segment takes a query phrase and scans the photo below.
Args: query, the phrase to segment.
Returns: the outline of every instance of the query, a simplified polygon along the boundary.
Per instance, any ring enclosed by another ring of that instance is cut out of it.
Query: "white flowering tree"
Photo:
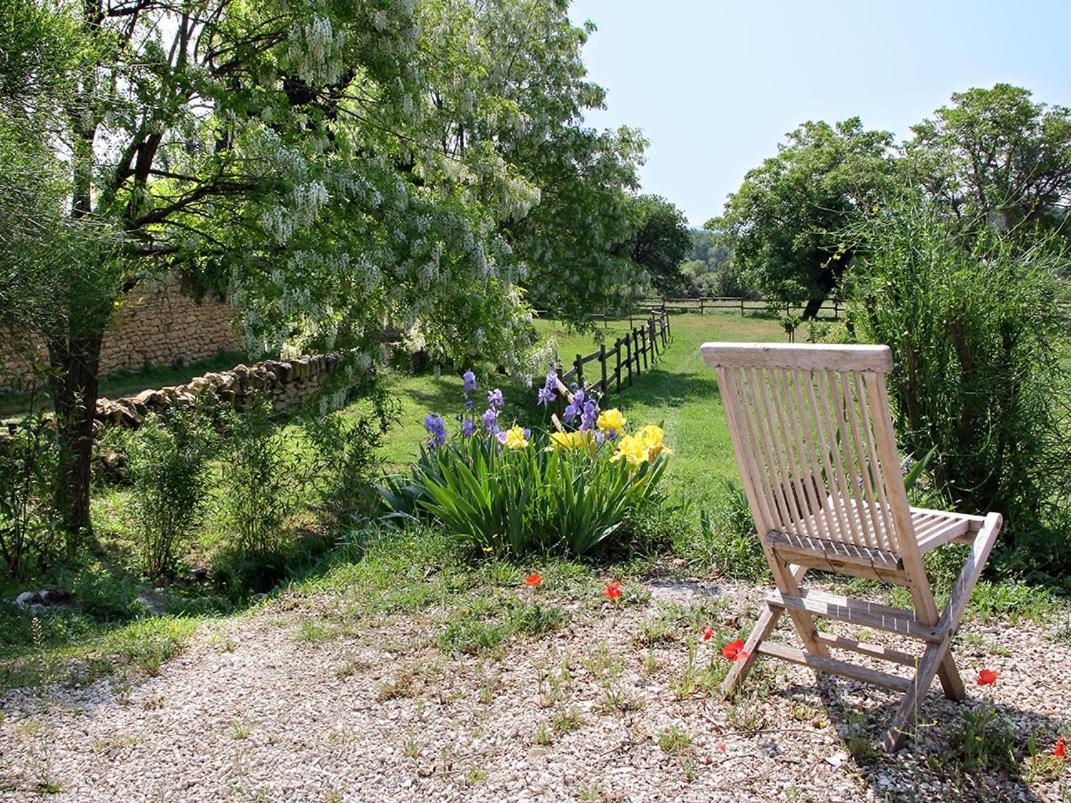
[[[176,269],[197,285],[229,289],[241,311],[251,350],[280,353],[346,346],[374,359],[384,330],[402,331],[410,344],[446,358],[475,353],[512,366],[531,338],[523,286],[554,310],[577,317],[586,310],[570,299],[609,297],[630,281],[632,265],[611,250],[626,225],[624,194],[633,183],[642,143],[631,131],[599,134],[581,127],[583,108],[602,103],[602,91],[585,81],[579,51],[587,32],[568,23],[565,2],[432,0],[88,0],[50,3],[9,0],[0,33],[0,149],[25,157],[7,166],[26,193],[8,193],[3,214],[38,221],[0,242],[0,268],[11,278],[0,315],[38,329],[50,352],[54,401],[64,460],[58,502],[72,531],[88,530],[90,453],[101,340],[109,317],[139,280]]]
[[[602,91],[585,80],[579,52],[588,31],[570,25],[565,2],[422,0],[96,0],[68,1],[10,0],[0,15],[0,150],[10,154],[0,209],[8,225],[0,246],[0,268],[6,280],[0,316],[41,333],[51,357],[51,384],[64,459],[58,501],[72,532],[89,527],[89,469],[102,335],[125,294],[146,277],[176,269],[200,287],[227,288],[237,302],[251,349],[272,353],[347,346],[374,358],[384,331],[402,332],[410,344],[446,358],[472,353],[513,366],[532,336],[524,287],[555,312],[580,317],[597,300],[613,298],[635,277],[634,265],[613,250],[628,225],[625,200],[643,144],[631,131],[601,134],[582,128],[582,109],[602,103]]]

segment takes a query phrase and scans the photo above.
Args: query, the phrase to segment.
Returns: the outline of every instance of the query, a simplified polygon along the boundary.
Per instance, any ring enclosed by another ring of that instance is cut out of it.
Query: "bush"
[[[1071,381],[1060,361],[1060,349],[1067,323],[1053,303],[1055,272],[1063,260],[1046,239],[1026,245],[993,232],[964,235],[922,202],[899,205],[879,213],[858,231],[862,255],[853,271],[854,317],[864,338],[891,346],[895,365],[888,382],[901,443],[910,454],[922,455],[937,447],[931,468],[937,491],[948,495],[956,506],[969,512],[998,511],[1006,516],[1012,534],[1033,528],[1071,487],[1071,462],[1066,413]]]
[[[295,512],[300,501],[301,484],[298,480],[295,459],[289,451],[282,431],[273,424],[271,400],[259,394],[248,399],[242,412],[225,411],[223,415],[224,429],[220,459],[219,505],[222,522],[233,539],[229,549],[243,559],[266,558],[279,553],[283,544],[287,519]]]
[[[349,419],[340,413],[307,416],[303,423],[305,432],[313,451],[308,471],[319,496],[320,503],[329,520],[336,525],[356,516],[369,515],[378,508],[379,500],[374,478],[382,463],[377,451],[384,445],[384,437],[397,419],[398,404],[382,388],[374,388],[368,398],[372,408]]]
[[[55,515],[51,505],[52,491],[51,484],[56,472],[57,451],[50,422],[42,415],[26,416],[8,427],[8,437],[0,441],[0,551],[7,571],[15,578],[25,577],[32,559],[43,559],[57,544],[60,538]]]
[[[616,409],[600,414],[593,400],[584,400],[579,391],[571,408],[575,417],[581,417],[583,429],[571,432],[532,433],[517,426],[503,430],[498,424],[500,414],[493,403],[478,426],[466,417],[459,435],[449,439],[441,418],[431,415],[425,421],[433,440],[422,451],[412,476],[385,486],[383,495],[396,514],[411,516],[415,509],[431,515],[453,532],[467,539],[477,553],[520,555],[533,550],[554,550],[576,555],[588,554],[620,531],[630,516],[661,501],[658,487],[665,469],[667,452],[660,427],[647,426],[630,436]]]
[[[176,410],[163,415],[149,415],[138,430],[125,437],[127,472],[132,485],[133,509],[139,529],[144,567],[147,574],[153,577],[173,574],[178,550],[188,541],[201,520],[208,488],[208,463],[214,444],[214,435],[198,411]]]

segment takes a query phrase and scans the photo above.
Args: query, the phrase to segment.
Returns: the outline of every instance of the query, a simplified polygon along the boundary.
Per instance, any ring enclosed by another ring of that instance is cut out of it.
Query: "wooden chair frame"
[[[904,696],[881,743],[890,752],[902,746],[922,698],[936,674],[947,697],[961,701],[966,693],[949,645],[1002,525],[999,513],[977,516],[910,508],[900,467],[885,383],[893,362],[887,346],[706,343],[700,349],[705,362],[716,369],[734,450],[758,535],[776,585],[745,644],[746,657],[734,663],[721,688],[727,696],[738,688],[759,656],[775,657],[902,692]],[[800,587],[806,571],[814,568],[906,586],[911,592],[913,611]],[[945,610],[939,612],[922,561],[922,554],[952,541],[972,546]],[[816,619],[829,618],[922,640],[925,647],[919,656],[818,631]],[[912,677],[879,671],[830,656],[830,649],[852,652],[913,669]],[[787,611],[804,649],[766,641],[782,614]]]

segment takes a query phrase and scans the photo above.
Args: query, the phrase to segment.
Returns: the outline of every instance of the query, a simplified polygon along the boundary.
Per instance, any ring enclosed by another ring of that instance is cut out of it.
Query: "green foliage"
[[[51,504],[51,484],[54,480],[56,454],[54,433],[49,421],[43,415],[25,416],[8,427],[7,437],[0,439],[0,550],[7,572],[17,579],[26,575],[30,561],[44,559],[54,550],[57,540],[57,527]]]
[[[731,236],[734,263],[754,277],[764,296],[795,304],[808,303],[803,317],[814,317],[822,300],[832,292],[854,256],[851,246],[845,243],[840,231],[862,210],[873,205],[890,182],[892,164],[888,153],[893,137],[887,132],[865,130],[857,117],[832,126],[824,122],[806,122],[787,136],[787,142],[760,166],[748,172],[740,189],[729,197],[723,218],[707,223],[708,227],[723,229]]]
[[[173,574],[178,553],[194,536],[205,508],[209,479],[208,463],[215,445],[214,435],[201,412],[177,409],[165,414],[147,415],[141,427],[125,438],[128,475],[132,484],[133,511],[137,522],[145,572],[152,578]]]
[[[1052,303],[1055,273],[1066,259],[1043,240],[1023,250],[999,234],[972,235],[956,228],[929,205],[909,199],[872,216],[856,233],[865,252],[854,275],[858,325],[864,338],[891,346],[895,365],[889,383],[901,443],[908,452],[919,456],[936,447],[931,467],[937,490],[948,495],[959,508],[972,512],[995,510],[1004,513],[1013,533],[1023,534],[1043,522],[1047,506],[1058,505],[1071,484],[1071,460],[1065,423],[1071,380],[1060,359],[1066,321]]]
[[[375,484],[376,475],[381,466],[379,451],[385,443],[385,437],[398,416],[398,403],[381,387],[376,387],[368,394],[367,401],[370,407],[350,416],[339,413],[315,414],[307,416],[302,423],[311,451],[307,470],[319,495],[319,502],[329,522],[338,525],[375,512],[379,505],[379,497]]]
[[[976,88],[952,94],[952,104],[938,109],[932,117],[913,127],[914,136],[904,147],[906,159],[903,168],[912,184],[920,186],[933,201],[966,228],[979,231],[991,226],[1029,239],[1036,230],[1060,230],[1067,236],[1066,199],[1071,189],[1071,109],[1032,102],[1029,90],[1000,82],[991,88]]]
[[[759,294],[752,281],[737,265],[733,259],[731,237],[716,226],[712,220],[706,229],[690,231],[691,244],[684,257],[685,261],[679,267],[679,281],[677,286],[666,292],[672,295],[689,297],[708,296],[746,298],[754,298]]]
[[[262,395],[255,395],[246,400],[245,408],[237,413],[228,411],[220,456],[220,478],[218,500],[223,525],[232,541],[228,547],[241,558],[265,559],[278,553],[283,544],[286,520],[295,512],[300,501],[300,485],[297,481],[295,459],[288,449],[284,433],[272,421],[272,408],[270,399]]]
[[[610,462],[611,448],[600,448],[591,453],[586,450],[546,450],[548,441],[538,435],[523,449],[503,449],[495,439],[478,436],[454,439],[438,449],[423,450],[411,482],[419,507],[469,542],[475,552],[521,555],[531,551],[557,551],[584,556],[615,534],[630,515],[656,504],[661,498],[657,489],[666,465],[663,459],[631,468],[625,461]]]
[[[969,772],[990,771],[1015,772],[1017,768],[1016,753],[1019,746],[1019,740],[1012,726],[1000,718],[994,707],[987,702],[964,714],[962,727],[956,738],[964,766]]]
[[[637,220],[635,233],[623,246],[628,249],[631,259],[646,271],[650,282],[659,293],[672,293],[681,281],[680,265],[691,244],[691,237],[684,214],[673,204],[661,197],[652,195],[639,195],[630,202]]]
[[[760,582],[768,579],[769,571],[759,540],[754,531],[754,525],[747,499],[742,489],[733,483],[726,482],[721,492],[714,497],[712,507],[700,509],[699,533],[688,539],[685,548],[687,556],[701,565],[710,566],[727,576],[743,580]]]

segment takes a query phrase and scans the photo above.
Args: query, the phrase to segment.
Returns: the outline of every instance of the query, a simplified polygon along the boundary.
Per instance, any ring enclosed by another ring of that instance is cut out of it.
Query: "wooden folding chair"
[[[721,687],[727,696],[737,688],[761,654],[903,692],[903,698],[881,745],[891,751],[901,747],[918,706],[936,672],[947,697],[960,701],[966,692],[948,647],[1003,522],[996,512],[983,517],[909,507],[900,466],[885,385],[885,375],[893,366],[887,346],[706,343],[700,349],[707,364],[716,368],[734,450],[755,524],[777,588],[766,597],[766,606],[745,643],[746,658],[736,661]],[[909,587],[914,611],[800,587],[804,574],[813,568]],[[950,542],[972,546],[944,612],[938,612],[921,555]],[[926,644],[919,656],[818,631],[815,618],[829,618],[914,638]],[[913,677],[875,670],[829,656],[831,649],[852,652],[913,668]],[[765,641],[784,611],[788,613],[805,649]]]

